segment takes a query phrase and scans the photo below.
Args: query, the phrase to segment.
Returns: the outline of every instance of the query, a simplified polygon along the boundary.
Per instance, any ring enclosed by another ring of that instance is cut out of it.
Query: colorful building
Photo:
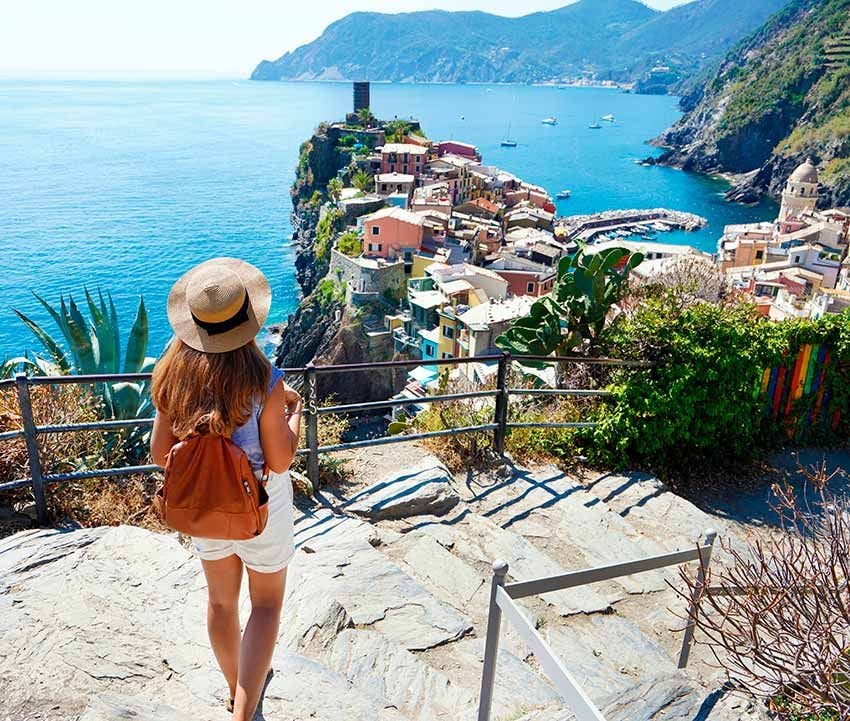
[[[418,178],[423,172],[428,156],[428,149],[422,146],[406,143],[387,143],[380,149],[381,159],[380,174],[398,173]]]
[[[401,257],[408,263],[412,265],[414,254],[421,248],[424,236],[424,219],[421,215],[396,207],[388,207],[366,216],[362,220],[364,232],[363,239],[363,256],[381,258],[393,260]]]

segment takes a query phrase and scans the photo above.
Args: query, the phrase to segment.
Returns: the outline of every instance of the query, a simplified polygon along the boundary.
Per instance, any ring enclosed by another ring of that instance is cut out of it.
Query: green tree
[[[365,128],[370,128],[376,119],[369,108],[360,108],[356,113],[357,117],[361,124]]]
[[[373,183],[373,179],[370,174],[362,170],[355,172],[351,181],[354,187],[363,192],[367,192],[372,189]]]
[[[362,242],[361,237],[356,231],[347,231],[338,238],[337,247],[340,252],[349,257],[357,257],[361,254],[362,248]]]
[[[565,355],[584,344],[594,348],[604,327],[610,309],[621,297],[629,272],[643,261],[643,253],[632,253],[621,246],[589,254],[583,246],[574,256],[561,259],[558,268],[556,281],[551,293],[541,298],[532,305],[528,316],[516,320],[508,330],[495,340],[498,347],[519,355]]]
[[[401,120],[393,120],[388,122],[385,129],[386,140],[389,142],[403,143],[410,130],[410,125],[408,122]]]
[[[338,177],[334,177],[327,183],[327,191],[329,196],[334,202],[338,202],[341,196],[343,188],[343,183]]]

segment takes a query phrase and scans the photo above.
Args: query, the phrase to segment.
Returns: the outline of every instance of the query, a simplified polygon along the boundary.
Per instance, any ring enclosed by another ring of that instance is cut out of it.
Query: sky
[[[260,59],[275,59],[284,53],[317,37],[328,24],[353,11],[401,12],[428,9],[481,10],[511,17],[570,4],[567,0],[526,0],[518,4],[515,0],[320,0],[314,3],[297,0],[95,0],[0,0],[0,76],[13,77],[41,76],[70,77],[98,76],[132,77],[180,76],[184,77],[247,76]],[[661,10],[679,4],[684,0],[645,0],[646,4]]]

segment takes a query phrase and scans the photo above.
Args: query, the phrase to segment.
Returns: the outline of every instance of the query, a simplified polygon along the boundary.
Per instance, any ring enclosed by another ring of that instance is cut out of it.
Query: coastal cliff
[[[657,162],[699,172],[736,174],[735,185],[728,195],[731,200],[754,202],[763,194],[778,197],[791,170],[811,156],[821,171],[823,205],[850,205],[850,0],[795,0],[759,30],[733,49],[707,80],[682,100],[688,113],[655,141],[667,149]]]
[[[329,258],[316,256],[316,236],[320,218],[320,204],[325,197],[328,182],[350,163],[351,154],[337,145],[337,138],[326,124],[321,124],[310,138],[301,145],[295,179],[291,192],[293,211],[291,216],[295,254],[296,278],[305,297],[310,294],[327,271]]]
[[[336,279],[327,277],[334,235],[343,228],[344,218],[328,195],[328,183],[352,164],[355,151],[346,141],[351,135],[359,146],[368,148],[383,144],[385,137],[380,127],[360,130],[322,122],[310,138],[301,145],[295,179],[291,192],[293,204],[292,221],[296,276],[304,297],[282,330],[274,355],[275,364],[280,367],[302,367],[314,361],[317,365],[359,363],[392,360],[393,354],[392,343],[385,333],[375,332],[376,327],[382,329],[383,309],[367,304],[354,308],[345,303],[346,289]],[[368,373],[351,384],[351,378],[335,374],[319,376],[319,398],[334,397],[336,401],[344,403],[360,402],[390,397],[403,385],[404,377],[390,373]]]

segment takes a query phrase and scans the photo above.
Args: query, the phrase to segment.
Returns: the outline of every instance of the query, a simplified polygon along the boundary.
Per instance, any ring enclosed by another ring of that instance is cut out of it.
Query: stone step
[[[477,512],[496,522],[502,527],[516,532],[531,540],[567,570],[601,566],[666,552],[668,548],[655,540],[640,533],[624,518],[612,510],[596,496],[586,491],[581,483],[553,466],[533,471],[518,469],[511,483],[480,496],[473,506]],[[651,572],[621,579],[615,582],[628,593],[643,593],[667,589],[664,572]]]
[[[389,701],[373,693],[365,693],[341,674],[332,671],[316,661],[296,654],[277,652],[273,660],[275,676],[267,688],[257,718],[321,721],[338,721],[342,719],[357,721],[411,721],[412,717],[406,716]],[[195,699],[186,699],[181,703],[167,704],[152,700],[143,694],[136,696],[107,693],[96,698],[80,718],[80,721],[124,721],[129,718],[138,721],[224,721],[230,718],[222,703],[214,707],[202,705]]]
[[[621,475],[605,474],[588,482],[585,487],[588,492],[592,493],[646,537],[653,540],[669,551],[693,547],[706,530],[713,529],[721,535],[732,536],[732,531],[726,522],[703,511],[686,499],[669,491],[659,479],[639,474]]]
[[[508,580],[523,580],[561,574],[566,570],[562,565],[537,547],[533,541],[512,530],[503,528],[494,521],[474,513],[467,513],[454,525],[448,527],[452,544],[452,552],[481,569],[488,581],[492,574],[492,563],[499,558],[509,564]],[[559,614],[567,616],[579,613],[606,612],[623,595],[622,591],[608,585],[601,585],[597,588],[584,587],[546,594],[542,600],[555,608]],[[434,526],[426,526],[421,530],[428,532]],[[436,532],[446,536],[446,530]]]

